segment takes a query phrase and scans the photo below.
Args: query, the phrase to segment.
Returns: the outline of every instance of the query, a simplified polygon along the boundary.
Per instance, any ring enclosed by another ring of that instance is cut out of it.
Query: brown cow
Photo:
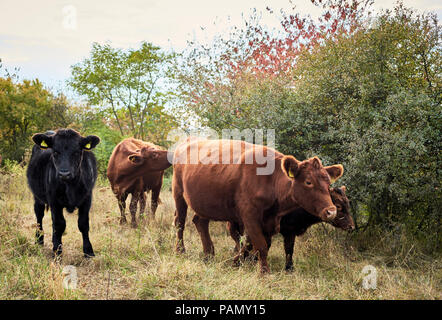
[[[236,140],[192,140],[178,146],[174,154],[173,194],[176,206],[175,223],[177,230],[177,239],[176,248],[177,252],[184,252],[183,234],[188,205],[195,211],[194,222],[202,240],[204,253],[209,254],[213,253],[213,245],[206,231],[208,220],[230,221],[244,225],[247,234],[250,238],[254,248],[259,252],[260,266],[261,272],[269,272],[267,261],[268,244],[272,234],[278,232],[280,218],[297,207],[302,207],[312,214],[324,220],[333,220],[337,214],[329,193],[329,184],[343,175],[343,167],[339,165],[323,167],[320,160],[316,157],[303,161],[298,161],[292,156],[287,156],[267,147]],[[265,174],[259,174],[260,170],[273,166],[274,170]]]
[[[292,260],[294,245],[296,236],[300,236],[306,232],[308,228],[314,224],[320,223],[322,220],[317,217],[310,214],[302,208],[299,208],[282,217],[280,224],[280,233],[283,235],[286,258],[286,270],[292,270],[293,266],[293,260]],[[330,189],[330,194],[333,202],[337,208],[337,214],[335,219],[328,222],[334,226],[334,227],[345,230],[354,230],[355,227],[353,219],[350,213],[350,208],[349,201],[345,193],[346,188],[344,186]],[[234,240],[236,244],[235,251],[239,253],[240,243],[240,237],[244,231],[244,227],[235,223],[228,222],[227,226],[231,236]],[[249,252],[252,248],[249,242],[244,253],[245,258]]]
[[[126,223],[125,210],[126,204],[125,202],[129,194],[132,194],[131,202],[129,207],[132,219],[131,223],[132,227],[137,227],[136,217],[137,205],[140,201],[140,219],[143,215],[146,203],[146,197],[145,192],[152,191],[151,200],[151,210],[154,218],[158,204],[160,191],[162,186],[164,170],[171,166],[167,158],[167,152],[160,147],[148,142],[132,138],[127,138],[119,143],[114,149],[109,161],[107,172],[107,176],[109,180],[113,191],[117,198],[121,214],[121,218],[120,223]]]

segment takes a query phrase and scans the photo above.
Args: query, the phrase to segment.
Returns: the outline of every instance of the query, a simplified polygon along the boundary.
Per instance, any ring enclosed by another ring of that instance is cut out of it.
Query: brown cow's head
[[[299,161],[292,156],[284,156],[282,160],[282,168],[285,173],[292,181],[292,198],[300,206],[312,214],[318,217],[324,221],[329,221],[335,219],[337,210],[331,199],[329,189],[330,184],[337,180],[343,173],[343,165],[336,165],[323,167],[319,158],[315,157],[303,161]]]
[[[333,202],[337,208],[337,214],[335,219],[330,222],[333,226],[345,230],[354,230],[355,228],[354,222],[352,217],[350,213],[350,206],[349,201],[345,193],[347,187],[343,186],[341,188],[337,187],[330,189],[330,194]]]
[[[135,165],[143,165],[151,171],[161,171],[166,169],[172,165],[168,160],[167,155],[168,157],[168,151],[159,149],[152,147],[144,147],[140,150],[136,150],[138,151],[128,156],[128,160]]]

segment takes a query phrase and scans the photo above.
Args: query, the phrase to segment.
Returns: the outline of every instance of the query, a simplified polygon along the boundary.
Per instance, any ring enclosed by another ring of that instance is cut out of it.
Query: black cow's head
[[[348,199],[346,195],[346,186],[330,188],[330,194],[333,202],[337,208],[337,216],[333,221],[329,222],[334,226],[341,229],[346,230],[355,230],[355,225],[353,219],[350,213],[350,204]]]
[[[100,141],[99,137],[92,135],[83,138],[77,131],[70,129],[60,129],[55,132],[37,133],[32,138],[34,143],[42,149],[51,149],[52,153],[51,158],[55,167],[57,177],[64,181],[69,181],[75,179],[78,175],[80,170],[80,166],[83,156],[83,152],[92,150]]]

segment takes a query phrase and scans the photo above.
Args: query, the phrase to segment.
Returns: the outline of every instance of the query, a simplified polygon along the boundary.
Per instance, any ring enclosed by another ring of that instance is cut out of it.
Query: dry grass
[[[211,223],[211,232],[215,246],[216,256],[209,262],[204,261],[199,236],[189,218],[185,234],[185,243],[187,251],[183,256],[174,253],[175,231],[172,225],[174,205],[170,192],[164,191],[161,196],[163,203],[159,207],[155,222],[148,218],[136,229],[119,225],[119,213],[117,203],[109,187],[103,181],[95,188],[93,205],[90,219],[91,227],[90,238],[97,256],[93,259],[83,259],[81,235],[77,228],[77,214],[65,214],[67,225],[66,234],[63,238],[64,252],[60,262],[53,261],[51,249],[51,221],[49,212],[44,218],[45,244],[43,248],[34,244],[35,221],[32,197],[27,185],[24,170],[17,170],[14,174],[0,175],[0,299],[437,299],[441,299],[441,259],[423,255],[415,246],[411,244],[393,252],[388,239],[366,239],[356,236],[351,237],[330,227],[319,225],[314,227],[304,236],[298,239],[295,246],[295,269],[291,274],[284,271],[284,257],[281,236],[275,237],[269,255],[271,274],[263,277],[259,275],[256,264],[249,262],[238,268],[232,267],[232,242],[223,223]],[[78,286],[76,290],[67,290],[62,287],[62,268],[66,265],[75,265],[78,273]],[[362,289],[362,268],[367,265],[375,265],[378,275],[376,290]]]

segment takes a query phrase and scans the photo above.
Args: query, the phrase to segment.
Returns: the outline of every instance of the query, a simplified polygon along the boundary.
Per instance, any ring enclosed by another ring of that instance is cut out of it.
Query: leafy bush
[[[180,77],[188,108],[202,118],[202,123],[216,130],[227,128],[275,128],[277,136],[277,149],[300,159],[317,155],[327,164],[342,163],[346,171],[338,184],[347,184],[357,224],[363,229],[367,226],[389,228],[401,222],[413,233],[429,234],[433,243],[440,243],[441,211],[441,160],[440,153],[442,142],[441,73],[441,31],[435,14],[418,14],[399,3],[393,11],[385,11],[370,19],[361,14],[334,30],[332,37],[323,36],[312,42],[304,38],[305,50],[300,49],[290,56],[288,48],[281,56],[292,59],[289,70],[277,70],[270,64],[272,72],[266,72],[269,63],[265,56],[266,52],[259,49],[276,42],[271,33],[263,33],[258,22],[252,21],[247,28],[234,34],[235,39],[226,42],[218,39],[211,48],[200,51],[195,47],[187,57],[187,68]],[[208,53],[211,65],[222,70],[218,65],[230,67],[229,73],[214,73],[195,52]],[[242,46],[232,47],[227,44],[246,43],[264,42],[257,50]],[[303,33],[301,20],[295,14],[292,19]],[[339,3],[347,9],[347,0]],[[220,52],[223,43],[228,45]],[[243,63],[252,60],[252,65]],[[281,22],[286,23],[288,15]],[[270,36],[260,39],[263,34]],[[328,1],[333,7],[334,1]]]
[[[2,168],[1,168],[4,173],[15,174],[21,173],[23,170],[23,169],[17,161],[8,159],[5,159],[2,164]]]

